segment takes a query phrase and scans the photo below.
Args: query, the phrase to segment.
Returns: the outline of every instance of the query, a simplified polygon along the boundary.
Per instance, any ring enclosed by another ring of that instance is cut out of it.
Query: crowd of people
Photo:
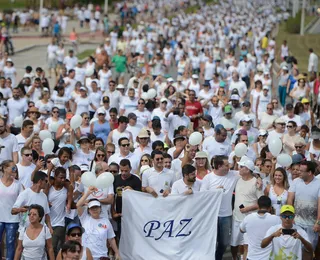
[[[83,64],[76,57],[76,46],[69,50],[54,37],[47,48],[47,68],[31,60],[22,78],[17,77],[14,60],[5,52],[0,60],[0,159],[2,176],[0,180],[0,218],[1,256],[7,259],[120,259],[118,244],[121,233],[122,201],[122,193],[129,189],[148,193],[155,197],[173,194],[189,195],[208,190],[223,189],[224,193],[218,217],[216,259],[221,260],[230,245],[233,259],[319,259],[317,253],[320,228],[320,163],[319,93],[318,56],[311,48],[307,71],[300,71],[297,60],[290,56],[289,46],[294,43],[284,41],[279,51],[275,47],[274,28],[290,16],[282,1],[222,1],[215,5],[207,5],[201,1],[163,1],[135,0],[118,3],[119,22],[112,26],[106,21],[104,42],[96,48],[95,53]],[[89,171],[97,176],[108,171],[114,175],[114,184],[107,188],[86,187],[81,181],[82,174]],[[101,21],[90,7],[89,17],[80,15],[88,9],[77,8],[79,26],[90,26],[92,18]],[[290,163],[284,166],[273,146],[275,140],[281,140],[281,155],[289,155]],[[52,152],[44,153],[43,135],[49,131],[54,144]],[[82,116],[81,127],[74,128],[71,123],[73,116]],[[194,145],[191,136],[195,132],[202,133],[200,144]],[[246,145],[245,155],[238,156],[237,148],[239,144]],[[200,9],[191,14],[185,10],[196,3]],[[275,60],[279,57],[283,60],[276,71]],[[133,21],[140,21],[133,27]]]

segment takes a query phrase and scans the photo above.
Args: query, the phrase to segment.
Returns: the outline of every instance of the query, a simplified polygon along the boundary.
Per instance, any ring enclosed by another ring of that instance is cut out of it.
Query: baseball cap
[[[77,228],[79,228],[80,229],[82,234],[85,232],[85,229],[78,224],[73,222],[72,222],[67,226],[66,230],[66,234],[69,235],[72,229]]]
[[[138,135],[138,138],[149,138],[149,135],[147,130],[145,129],[141,129]]]
[[[168,99],[164,97],[160,99],[160,103],[165,102],[169,103],[168,102]]]
[[[152,119],[152,121],[157,120],[161,120],[159,116],[154,116]]]
[[[75,149],[74,145],[70,144],[67,144],[62,147],[65,147],[71,149],[73,153],[75,150]]]
[[[230,105],[226,105],[224,108],[224,112],[225,114],[230,113],[232,113],[232,107]]]
[[[96,206],[101,207],[101,203],[97,200],[92,200],[94,201],[90,201],[88,204],[88,207],[89,209]]]
[[[233,94],[232,96],[231,94],[230,100],[235,100],[239,101],[240,99],[239,95]]]
[[[97,114],[106,114],[106,112],[104,108],[101,107],[97,109]]]
[[[285,64],[282,68],[282,70],[287,70],[288,72],[288,68]]]
[[[244,101],[242,104],[242,106],[250,107],[251,105],[250,101]]]
[[[118,84],[116,88],[117,89],[124,89],[125,88],[123,84]]]
[[[263,85],[263,90],[268,90],[269,92],[269,87],[265,85],[264,87]]]
[[[213,119],[211,115],[205,114],[207,115],[203,115],[202,118],[203,120],[207,121],[212,122]]]
[[[263,129],[260,129],[259,132],[259,136],[264,136],[268,134],[269,133],[265,130]]]
[[[86,87],[82,86],[81,88],[80,86],[80,90],[82,90],[87,91]]]
[[[302,104],[310,103],[308,99],[307,98],[303,98],[301,101]]]
[[[174,82],[173,78],[171,77],[167,79],[167,82]]]
[[[293,104],[290,103],[286,105],[286,110],[292,110],[294,108]]]
[[[192,77],[194,79],[198,79],[199,78],[197,74],[193,74]]]
[[[41,91],[45,92],[49,92],[49,89],[47,88],[43,88],[43,90]]]
[[[81,139],[78,140],[78,144],[80,144],[83,140],[87,140],[89,142],[90,141],[88,137],[87,136],[83,136],[79,138]]]
[[[285,124],[286,123],[284,119],[280,118],[277,118],[275,121],[276,124]]]
[[[240,161],[238,163],[239,165],[245,167],[246,167],[253,172],[254,170],[255,172],[255,167],[253,162],[249,159],[250,160]]]
[[[208,157],[207,153],[203,151],[200,151],[196,153],[195,158],[195,159],[200,158],[208,158]]]
[[[254,121],[247,115],[243,116],[240,120],[241,121],[247,122]]]
[[[105,102],[110,102],[110,100],[108,96],[104,96],[102,100],[103,104]]]
[[[284,212],[289,212],[293,214],[295,214],[295,210],[293,206],[291,205],[284,205],[281,207],[280,214],[286,213]]]
[[[86,172],[89,171],[89,166],[87,164],[84,164],[80,165],[80,168],[82,172]]]
[[[173,140],[174,146],[176,141],[177,140],[179,139],[182,140],[180,139],[185,140],[186,139],[185,136],[180,135],[176,135]]]

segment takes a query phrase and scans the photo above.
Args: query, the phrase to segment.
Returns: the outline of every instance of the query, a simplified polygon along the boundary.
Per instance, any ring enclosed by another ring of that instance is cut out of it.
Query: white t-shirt
[[[76,66],[78,62],[78,58],[74,56],[72,56],[74,57],[66,56],[63,61],[63,62],[65,65],[68,72],[70,69],[74,69]]]
[[[227,156],[232,152],[230,143],[225,141],[222,143],[217,142],[213,136],[210,136],[206,138],[205,139],[202,146],[204,152],[205,151],[207,153],[211,161],[211,158],[217,155],[223,155]]]
[[[76,105],[77,103],[77,108],[75,114],[78,115],[79,115],[84,112],[88,113],[89,111],[89,105],[91,102],[89,98],[88,97],[84,98],[78,97],[75,100]]]
[[[12,153],[15,152],[19,152],[20,150],[18,146],[18,142],[16,138],[13,134],[9,134],[7,137],[3,138],[0,137],[0,144],[1,144],[6,147],[0,149],[0,163],[1,163],[5,160],[12,160]]]
[[[20,99],[16,100],[12,98],[9,98],[7,102],[7,107],[9,111],[8,116],[8,124],[13,124],[15,118],[19,116],[23,115],[23,113],[27,111],[28,107],[28,105],[26,99]]]
[[[182,194],[189,189],[189,185],[188,187],[183,180],[184,179],[180,179],[180,180],[175,181],[172,186],[171,193],[172,194]],[[196,180],[192,185],[191,187],[194,193],[200,191],[201,183],[199,180]]]
[[[57,226],[64,227],[65,225],[66,209],[67,193],[67,189],[63,187],[59,190],[56,190],[52,185],[49,190],[48,197],[48,201],[52,204],[51,208],[49,216],[50,216],[51,223],[52,227],[59,227]]]
[[[220,186],[222,186],[224,190],[221,204],[218,217],[225,217],[232,216],[232,197],[234,189],[238,180],[239,180],[240,176],[238,171],[230,171],[224,176],[219,176],[212,172],[208,174],[203,178],[201,186],[200,191],[213,190],[217,189]]]
[[[261,243],[265,235],[269,228],[275,225],[281,224],[281,220],[278,216],[272,215],[269,213],[265,213],[264,215],[260,215],[256,212],[248,215],[244,219],[240,225],[240,229],[246,233],[247,235],[248,249],[248,253],[247,258],[257,260],[264,260],[268,259],[272,248],[271,244],[265,248],[261,248]]]
[[[32,173],[36,167],[36,165],[32,163],[30,166],[23,166],[19,163],[15,166],[17,166],[19,175],[19,180],[24,187],[26,188],[30,188],[32,186],[32,182],[31,179]]]
[[[0,222],[11,223],[19,223],[20,219],[20,218],[19,214],[15,215],[11,214],[12,207],[15,203],[19,195],[23,190],[23,186],[21,184],[18,180],[14,180],[12,184],[8,187],[4,185],[1,179],[0,180],[0,198],[1,196],[0,203],[1,212],[0,217]]]
[[[299,239],[295,239],[293,236],[289,235],[280,235],[282,236],[273,238],[272,243],[272,249],[271,254],[269,259],[271,260],[284,259],[302,259],[302,243]],[[310,243],[310,241],[306,232],[301,228],[299,226],[293,225],[293,227],[292,228],[297,230],[297,231],[304,239]],[[281,228],[283,228],[281,223],[268,229],[267,234],[266,232],[265,238],[269,237],[272,234]]]
[[[320,197],[320,179],[314,178],[309,184],[305,184],[305,182],[300,178],[296,178],[292,183],[289,189],[289,193],[294,191],[295,197],[294,205],[296,213],[295,220],[296,225],[308,226],[313,226],[317,219],[318,200]]]
[[[115,237],[115,235],[111,224],[107,218],[103,218],[95,219],[88,215],[86,208],[80,218],[81,223],[85,231],[82,237],[82,242],[84,247],[90,248],[92,255],[94,259],[99,259],[100,257],[104,257],[108,255],[107,239],[111,239]]]
[[[50,46],[49,44],[47,48],[48,58],[51,59],[55,59],[56,57],[56,51],[58,50],[58,46],[56,45],[54,45],[50,44]]]
[[[26,188],[25,190],[20,193],[17,199],[12,208],[19,208],[25,206],[29,206],[33,204],[37,204],[43,206],[45,215],[50,213],[50,211],[48,201],[46,194],[42,191],[38,193],[34,192],[31,188]],[[27,212],[20,214],[20,225],[19,232],[21,232],[24,228],[28,226],[29,224],[28,212]],[[44,224],[45,220],[44,216],[41,223]]]
[[[163,169],[160,173],[156,171],[154,167],[148,169],[143,173],[142,178],[142,187],[149,187],[153,188],[158,195],[160,195],[162,190],[163,191],[168,189],[173,185],[174,179],[174,174],[171,170],[164,168]]]
[[[130,113],[135,111],[137,109],[138,103],[138,98],[134,98],[133,100],[131,99],[127,96],[125,96],[125,98],[124,96],[120,105],[120,109],[124,109],[125,111],[124,115],[126,116]]]
[[[73,155],[73,159],[72,163],[75,164],[79,165],[84,164],[90,165],[91,162],[94,158],[94,152],[90,150],[88,154],[83,152],[82,149],[78,149],[74,156]]]
[[[145,110],[141,112],[142,111],[137,110],[133,111],[134,115],[135,113],[137,117],[137,123],[138,123],[144,126],[145,127],[147,127],[149,121],[151,121],[151,113],[147,110],[145,108]]]
[[[19,235],[19,240],[22,240],[23,251],[22,254],[22,259],[27,260],[38,260],[45,259],[44,257],[46,253],[45,249],[46,247],[46,240],[50,239],[53,236],[51,236],[49,228],[45,226],[44,225],[40,233],[36,239],[32,240],[27,235],[26,231],[22,232],[22,230]]]

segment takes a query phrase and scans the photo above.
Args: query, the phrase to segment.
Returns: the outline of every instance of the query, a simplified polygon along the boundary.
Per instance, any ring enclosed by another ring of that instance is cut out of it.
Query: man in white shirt
[[[69,50],[69,55],[65,57],[63,63],[65,66],[68,72],[70,69],[74,69],[77,66],[78,62],[78,58],[74,56],[74,52],[73,50]]]
[[[0,163],[1,163],[5,160],[12,160],[15,162],[13,163],[18,163],[18,153],[19,149],[17,140],[13,134],[9,133],[6,129],[6,125],[4,119],[0,118]]]
[[[294,111],[294,106],[291,104],[287,104],[286,106],[286,110],[287,114],[281,117],[285,122],[286,124],[290,121],[292,121],[296,122],[297,126],[297,131],[299,131],[302,125],[301,121],[301,117],[300,116],[295,114]]]
[[[309,75],[312,71],[313,72],[317,73],[318,71],[318,57],[314,52],[312,48],[310,48],[309,51],[310,55],[309,53],[308,69]]]
[[[32,174],[36,168],[36,165],[32,163],[32,151],[31,149],[27,147],[23,147],[21,150],[21,158],[20,163],[19,163],[16,165],[18,169],[19,176],[19,180],[24,187],[27,188],[31,187],[32,185]]]
[[[246,55],[244,55],[243,58],[243,60],[239,62],[239,71],[238,69],[241,78],[245,83],[248,89],[250,88],[250,78],[252,69],[252,65],[250,61],[248,61],[248,59]]]
[[[116,89],[116,84],[114,80],[110,80],[109,83],[109,88],[106,88],[106,90],[103,95],[106,96],[108,96],[110,100],[110,107],[112,108],[116,108],[119,112],[119,109],[121,101],[121,93],[117,90]]]
[[[51,74],[53,70],[54,72],[54,74],[57,64],[57,56],[56,52],[58,51],[58,46],[56,44],[55,39],[52,39],[51,43],[48,45],[47,49],[47,53],[48,71],[48,77],[51,78]]]
[[[203,178],[201,186],[200,191],[213,190],[221,188],[224,190],[224,194],[222,200],[218,216],[217,239],[217,244],[215,258],[217,260],[223,260],[223,255],[226,249],[230,244],[231,237],[232,219],[232,200],[233,192],[237,182],[240,177],[238,171],[230,171],[229,166],[228,157],[223,155],[218,155],[214,157],[213,162],[214,169],[213,172],[208,174]]]
[[[244,100],[246,96],[247,92],[247,88],[246,83],[242,80],[240,80],[239,75],[237,72],[233,72],[232,75],[232,81],[230,82],[229,91],[229,93],[230,97],[233,89],[237,89],[241,100]]]
[[[174,174],[171,170],[164,168],[164,161],[163,152],[156,150],[151,153],[151,157],[153,161],[153,167],[143,172],[142,179],[142,191],[148,193],[152,195],[156,198],[161,193],[165,198],[170,194],[172,185],[174,181]]]
[[[138,105],[138,99],[140,98],[135,97],[135,89],[131,88],[128,91],[128,96],[124,96],[122,99],[120,106],[120,115],[124,115],[126,116],[130,113],[135,111],[137,109]],[[119,85],[121,85],[120,83]]]
[[[12,94],[12,98],[9,98],[7,102],[8,114],[8,120],[7,124],[10,125],[11,125],[14,123],[14,119],[17,117],[21,116],[27,111],[28,107],[28,106],[27,102],[25,98],[20,98],[21,94],[20,96],[21,90],[18,88],[14,88]]]
[[[279,258],[282,259],[310,259],[303,257],[303,250],[302,245],[309,252],[313,252],[312,246],[309,239],[307,233],[303,229],[298,226],[294,224],[295,214],[295,210],[293,206],[289,205],[283,205],[281,208],[280,213],[282,224],[276,225],[269,228],[264,238],[261,243],[261,248],[266,248],[271,244],[272,249],[269,259],[274,260]]]
[[[33,121],[32,121],[28,119],[26,120],[24,120],[22,125],[21,132],[21,133],[15,136],[17,140],[18,144],[18,148],[21,149],[24,147],[28,147],[31,142],[31,138],[33,137],[34,125]]]
[[[187,164],[182,167],[182,172],[183,178],[174,182],[172,186],[172,189],[171,194],[180,194],[189,195],[194,193],[200,191],[200,188],[201,184],[196,178],[196,168],[190,164]]]
[[[261,243],[266,233],[271,226],[277,225],[281,223],[279,216],[273,215],[270,214],[272,208],[271,199],[267,196],[261,196],[258,200],[258,211],[250,214],[246,216],[240,225],[240,232],[247,234],[248,249],[247,260],[264,260],[269,258],[272,249],[271,245],[270,245],[263,249],[261,247]]]

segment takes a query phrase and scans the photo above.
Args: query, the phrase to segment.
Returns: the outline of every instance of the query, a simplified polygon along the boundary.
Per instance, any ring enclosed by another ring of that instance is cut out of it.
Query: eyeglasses
[[[104,116],[106,114],[100,113],[99,112],[98,116]]]
[[[115,154],[115,151],[107,151],[108,154]]]
[[[148,163],[150,161],[146,160],[141,160],[141,162],[147,162]]]
[[[122,147],[129,147],[131,145],[129,144],[121,144]]]
[[[31,154],[22,154],[27,157],[32,156],[32,152]]]
[[[163,161],[164,158],[163,157],[161,158],[155,158],[156,161]]]
[[[97,154],[97,157],[105,157],[105,155],[103,154]]]
[[[287,128],[293,128],[293,125],[287,125]]]
[[[281,215],[281,218],[286,219],[293,220],[295,216],[293,215]]]
[[[150,137],[139,137],[139,139],[141,139],[145,140],[149,138]]]
[[[304,146],[295,146],[296,149],[300,149]]]
[[[14,166],[10,169],[14,172],[18,171],[17,170],[17,167],[15,166]]]
[[[110,103],[108,102],[110,101],[107,100],[103,101],[103,103]]]
[[[76,237],[76,236],[80,237],[83,235],[80,233],[71,233],[70,236],[72,237]]]

